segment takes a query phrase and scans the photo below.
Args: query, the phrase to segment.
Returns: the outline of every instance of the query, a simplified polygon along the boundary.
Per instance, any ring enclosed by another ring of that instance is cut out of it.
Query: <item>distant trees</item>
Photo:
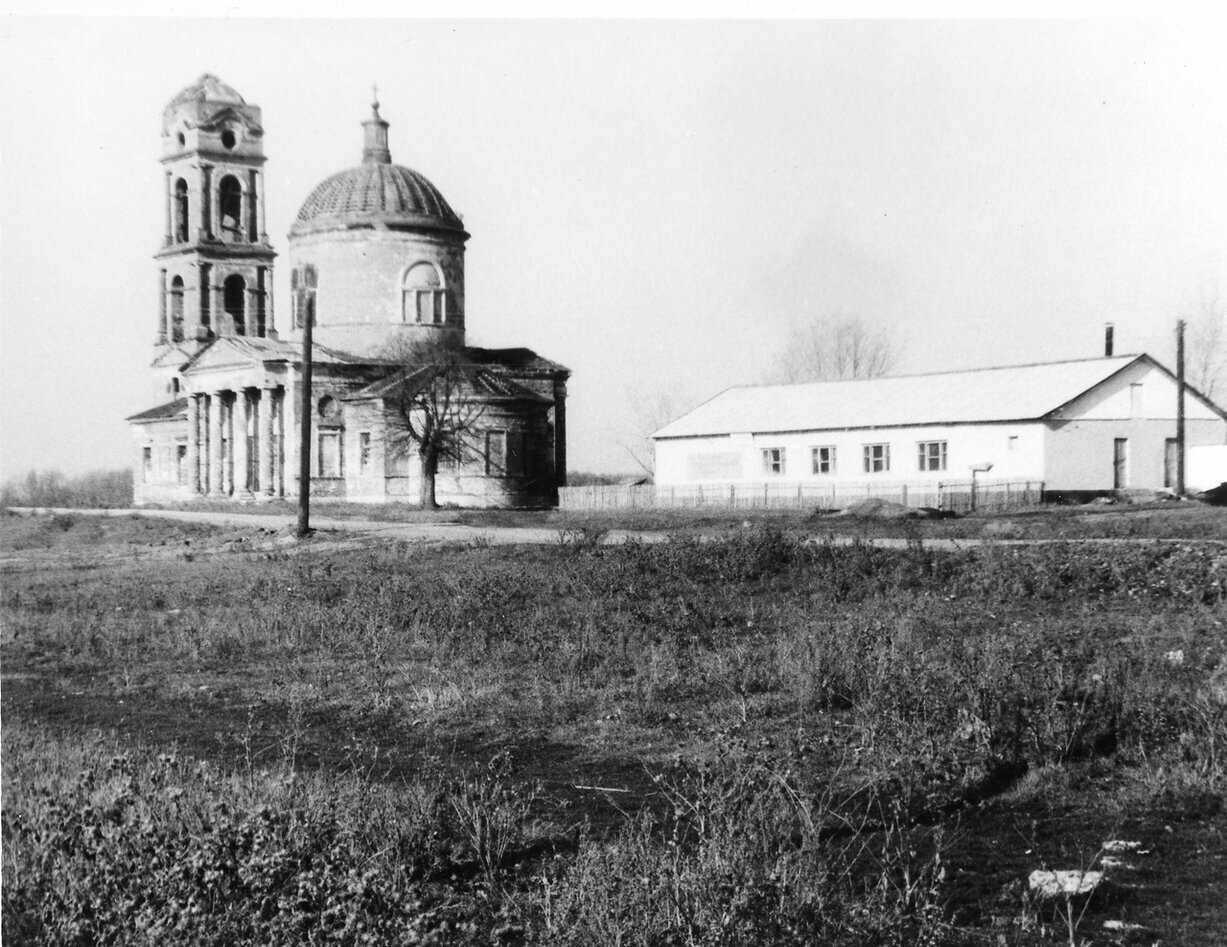
[[[857,316],[838,315],[825,318],[794,329],[771,374],[770,380],[777,383],[796,383],[880,377],[888,373],[896,365],[898,353],[891,336],[884,330]]]
[[[395,453],[416,453],[420,461],[421,477],[419,500],[423,509],[437,509],[436,478],[442,461],[464,462],[469,451],[468,445],[476,431],[485,408],[484,402],[476,398],[472,378],[476,368],[467,357],[462,346],[452,340],[423,344],[397,343],[382,352],[381,357],[397,366],[382,391],[386,414],[386,440]]]
[[[1221,397],[1227,390],[1227,309],[1216,290],[1212,292],[1203,292],[1187,321],[1186,350],[1186,376],[1190,384],[1208,398],[1214,401],[1216,393]]]
[[[68,476],[57,470],[31,470],[23,477],[9,479],[0,490],[0,506],[125,508],[133,504],[133,475],[130,469],[90,471],[79,475]]]

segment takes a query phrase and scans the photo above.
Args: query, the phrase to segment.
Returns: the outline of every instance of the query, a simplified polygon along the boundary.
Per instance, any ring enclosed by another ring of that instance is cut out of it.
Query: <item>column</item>
[[[200,426],[200,407],[198,395],[192,394],[188,396],[188,431],[187,452],[188,486],[190,492],[193,496],[201,492],[200,487],[200,446],[199,442]]]
[[[159,271],[159,285],[160,313],[156,340],[156,344],[165,344],[170,336],[168,321],[167,274],[167,270],[162,267]]]
[[[264,287],[265,325],[265,333],[268,338],[277,339],[274,322],[274,281],[272,277],[272,268],[268,267],[265,272]]]
[[[256,243],[258,239],[259,225],[257,210],[258,205],[257,180],[257,171],[249,168],[247,194],[246,192],[247,204],[243,211],[245,211],[243,224],[246,242]]]
[[[199,229],[199,239],[212,239],[213,234],[212,221],[212,195],[211,174],[212,166],[205,164],[201,164],[201,197],[200,201],[201,213],[201,225]]]
[[[298,434],[300,403],[300,379],[293,364],[289,364],[287,368],[286,381],[282,404],[282,477],[283,495],[288,497],[297,496],[299,440]]]
[[[172,230],[172,218],[174,202],[174,193],[173,176],[169,169],[166,173],[166,204],[165,223],[164,246],[168,247],[173,243]]]
[[[270,387],[263,387],[259,391],[257,440],[259,493],[264,496],[271,496],[275,493],[274,482],[273,424],[272,424],[274,389]]]
[[[227,397],[222,398],[222,422],[221,426],[222,442],[221,446],[222,464],[221,469],[222,491],[225,496],[232,496],[235,492],[234,464],[235,456],[235,405],[236,399],[233,393],[227,393]]]
[[[208,474],[209,496],[219,497],[224,495],[223,478],[222,474],[223,466],[222,438],[223,426],[223,391],[217,390],[210,394],[209,409],[209,431]]]
[[[232,465],[233,493],[236,497],[240,495],[250,496],[251,486],[249,481],[248,444],[247,436],[248,430],[248,389],[239,389],[235,393],[232,411]]]
[[[259,299],[258,276],[256,281],[248,282],[246,289],[245,327],[244,334],[253,337],[259,335],[259,313],[258,309]]]
[[[196,333],[197,339],[207,339],[213,327],[212,306],[212,297],[210,283],[210,264],[201,262],[199,266],[199,276],[200,308]]]
[[[212,304],[212,325],[214,337],[233,334],[233,328],[224,309],[224,287],[220,281],[215,283],[211,286]]]
[[[262,171],[254,171],[253,176],[253,198],[256,204],[257,226],[260,244],[269,244],[265,218],[265,202],[263,198],[264,183]]]

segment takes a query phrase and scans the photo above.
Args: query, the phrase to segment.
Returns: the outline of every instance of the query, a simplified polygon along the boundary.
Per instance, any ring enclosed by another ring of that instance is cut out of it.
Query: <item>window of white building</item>
[[[833,475],[836,471],[836,448],[832,446],[822,446],[812,448],[812,472],[816,475]]]
[[[785,474],[785,448],[771,448],[762,450],[763,466],[763,470],[764,474],[773,476]]]
[[[923,472],[932,471],[943,471],[947,469],[947,441],[942,441],[918,442],[918,469]]]
[[[890,446],[887,442],[877,444],[867,444],[863,446],[863,461],[865,473],[879,473],[888,472],[890,468]]]

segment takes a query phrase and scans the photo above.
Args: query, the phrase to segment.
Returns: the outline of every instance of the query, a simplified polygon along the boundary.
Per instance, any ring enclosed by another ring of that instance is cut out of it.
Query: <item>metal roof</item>
[[[125,419],[130,422],[139,423],[163,420],[170,420],[187,417],[187,398],[180,398],[138,413]]]
[[[1071,361],[870,379],[729,388],[651,435],[657,439],[753,432],[776,432],[1033,420],[1048,415],[1141,358],[1156,365],[1147,355],[1128,355]]]

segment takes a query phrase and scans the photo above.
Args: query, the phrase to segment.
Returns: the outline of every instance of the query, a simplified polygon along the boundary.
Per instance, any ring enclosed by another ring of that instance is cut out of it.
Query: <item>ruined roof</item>
[[[528,401],[552,405],[553,399],[530,389],[516,381],[497,366],[486,366],[465,362],[457,366],[463,375],[468,396],[488,401]],[[430,365],[415,369],[407,367],[394,371],[384,378],[370,384],[348,396],[344,400],[382,399],[393,395],[403,387],[412,390],[425,384],[433,370]]]
[[[489,349],[469,346],[465,350],[467,357],[477,364],[493,364],[516,370],[539,372],[571,372],[565,366],[542,357],[530,349],[521,347],[513,348]]]
[[[204,73],[172,98],[163,110],[163,132],[170,128],[177,115],[182,115],[191,125],[206,126],[220,115],[232,113],[243,118],[253,131],[260,132],[260,111],[257,107],[247,105],[241,95],[213,74]]]
[[[131,416],[125,419],[130,422],[149,422],[163,420],[171,420],[181,417],[187,418],[187,398],[180,398],[155,407]]]
[[[781,385],[768,385],[730,388],[654,433],[654,439],[753,432],[776,432],[900,426],[924,424],[974,423],[1037,420],[1054,412],[1133,363],[1143,359],[1166,373],[1166,369],[1144,354],[895,377]]]

